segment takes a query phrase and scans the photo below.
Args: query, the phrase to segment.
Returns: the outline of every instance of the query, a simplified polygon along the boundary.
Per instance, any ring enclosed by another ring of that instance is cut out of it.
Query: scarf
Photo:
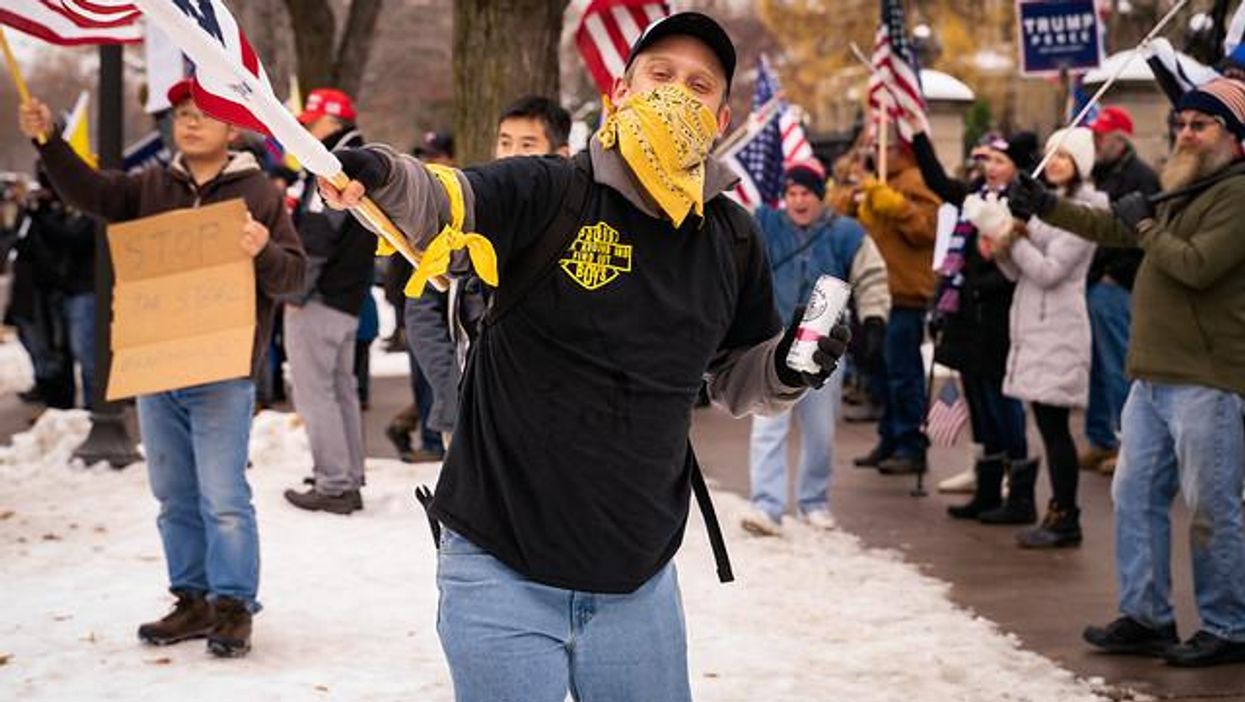
[[[940,278],[935,308],[939,312],[948,315],[957,313],[960,309],[961,293],[965,282],[963,270],[966,260],[967,247],[975,244],[978,233],[976,226],[972,223],[961,205],[959,219],[953,231],[946,256],[938,272]],[[992,191],[984,184],[978,192],[983,198]]]

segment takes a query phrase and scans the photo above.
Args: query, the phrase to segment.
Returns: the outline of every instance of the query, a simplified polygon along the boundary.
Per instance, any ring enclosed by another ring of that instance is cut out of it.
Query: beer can
[[[851,293],[851,287],[847,282],[830,275],[821,275],[817,281],[810,296],[786,360],[788,366],[797,371],[813,374],[819,373],[822,369],[813,361],[813,355],[817,348],[817,339],[827,335],[846,309]]]

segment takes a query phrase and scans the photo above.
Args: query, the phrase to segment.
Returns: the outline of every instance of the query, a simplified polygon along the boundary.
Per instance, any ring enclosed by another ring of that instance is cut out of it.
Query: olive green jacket
[[[1092,209],[1061,199],[1052,212],[1042,217],[1043,221],[1106,246],[1138,246],[1146,252],[1133,289],[1131,335],[1127,366],[1129,377],[1165,383],[1203,385],[1245,395],[1245,161],[1239,160],[1227,168],[1233,174],[1192,197],[1160,203],[1154,220],[1145,220],[1135,232],[1106,211]]]

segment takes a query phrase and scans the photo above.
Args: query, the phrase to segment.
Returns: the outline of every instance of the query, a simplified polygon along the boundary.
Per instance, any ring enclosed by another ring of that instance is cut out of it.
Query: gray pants
[[[364,475],[364,454],[362,420],[353,368],[358,318],[313,301],[301,307],[286,305],[284,318],[285,348],[290,362],[294,404],[306,427],[313,459],[316,492],[337,496],[346,491],[360,489]]]

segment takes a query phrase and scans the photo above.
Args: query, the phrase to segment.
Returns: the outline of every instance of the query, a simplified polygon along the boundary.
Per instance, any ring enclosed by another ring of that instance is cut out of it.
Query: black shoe
[[[879,462],[877,468],[880,473],[887,475],[899,475],[923,473],[927,470],[925,455],[915,455],[893,456]]]
[[[893,450],[889,450],[883,449],[880,445],[872,450],[865,456],[858,457],[853,460],[853,466],[860,468],[877,468],[882,461],[889,458],[894,454]]]
[[[394,446],[400,460],[406,463],[413,463],[415,460],[410,432],[396,422],[392,422],[385,428],[385,435]]]
[[[1008,495],[1003,505],[995,509],[981,513],[978,518],[983,524],[1002,525],[1032,524],[1037,521],[1037,514],[1034,493],[1038,470],[1038,462],[1035,458],[1009,462],[1007,470],[1009,486]]]
[[[137,637],[145,643],[161,646],[173,644],[191,639],[202,638],[208,635],[213,625],[213,619],[211,606],[203,593],[180,590],[174,590],[177,600],[172,611],[160,620],[143,624],[138,628]]]
[[[1157,656],[1164,656],[1168,649],[1179,644],[1176,627],[1174,623],[1155,628],[1146,625],[1128,616],[1123,616],[1104,627],[1089,626],[1083,631],[1083,640],[1106,653]]]
[[[1024,531],[1017,535],[1018,544],[1021,548],[1038,549],[1073,547],[1079,546],[1083,539],[1079,523],[1080,510],[1076,508],[1061,508],[1052,500],[1049,504],[1047,513],[1039,527]]]
[[[948,515],[957,519],[978,519],[982,513],[997,509],[1003,502],[1001,490],[1005,465],[1005,455],[999,454],[978,459],[974,466],[976,483],[972,499],[967,504],[950,506],[947,509]]]
[[[242,600],[226,597],[219,597],[212,604],[215,623],[208,635],[207,650],[217,657],[232,658],[242,657],[249,651],[252,627],[252,615]]]
[[[284,496],[290,503],[299,508],[310,511],[322,511],[345,515],[363,508],[361,496],[358,490],[352,490],[346,491],[339,495],[328,495],[316,492],[313,488],[304,492],[298,492],[294,490],[286,490]]]
[[[1167,649],[1163,656],[1168,664],[1177,667],[1203,667],[1229,663],[1245,663],[1245,642],[1236,642],[1221,638],[1204,630],[1200,630],[1185,643],[1175,645]]]

